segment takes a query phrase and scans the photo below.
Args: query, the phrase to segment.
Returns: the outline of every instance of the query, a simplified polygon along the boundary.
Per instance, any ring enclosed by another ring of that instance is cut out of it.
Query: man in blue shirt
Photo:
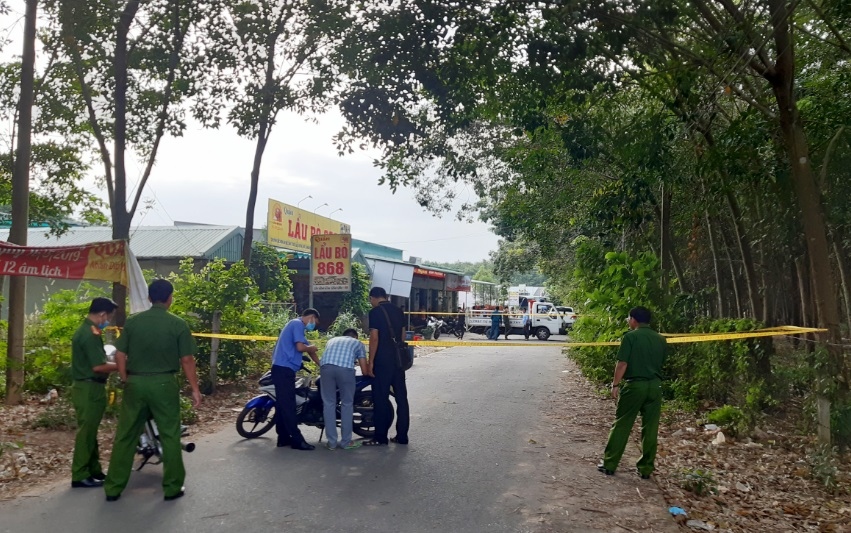
[[[307,443],[299,430],[296,415],[295,390],[295,373],[302,367],[302,353],[307,353],[315,363],[320,364],[316,355],[317,347],[309,344],[305,336],[305,330],[313,331],[318,323],[320,315],[316,309],[308,308],[303,312],[301,317],[292,320],[284,327],[274,348],[272,366],[272,377],[275,388],[276,402],[276,417],[277,447],[291,446],[295,450],[314,450],[314,446]]]
[[[320,364],[320,387],[323,404],[323,414],[328,441],[327,448],[332,451],[337,447],[336,412],[337,399],[336,392],[340,390],[341,418],[341,433],[340,448],[353,449],[359,447],[361,443],[352,441],[353,413],[353,403],[356,385],[355,362],[359,364],[364,375],[368,374],[364,344],[358,338],[358,332],[351,328],[343,332],[343,335],[329,340],[323,353]]]

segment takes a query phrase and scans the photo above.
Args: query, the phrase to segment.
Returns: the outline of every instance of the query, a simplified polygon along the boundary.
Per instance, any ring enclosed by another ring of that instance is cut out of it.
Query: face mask
[[[315,329],[316,325],[314,322],[310,322],[306,325],[306,329],[309,331],[313,331]]]

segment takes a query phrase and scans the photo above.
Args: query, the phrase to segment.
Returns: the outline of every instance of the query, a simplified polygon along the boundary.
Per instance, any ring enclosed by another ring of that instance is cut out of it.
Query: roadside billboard
[[[351,292],[351,236],[344,234],[316,234],[311,237],[312,244],[311,259],[311,288],[313,293],[340,292]]]
[[[309,212],[273,199],[269,199],[267,219],[267,245],[307,253],[311,253],[311,237],[315,235],[338,234],[350,234],[350,225]]]

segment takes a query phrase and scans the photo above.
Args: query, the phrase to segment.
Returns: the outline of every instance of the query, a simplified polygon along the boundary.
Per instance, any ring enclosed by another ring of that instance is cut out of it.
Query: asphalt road
[[[0,505],[0,531],[19,532],[161,531],[322,532],[535,532],[539,527],[517,512],[518,506],[535,499],[545,488],[537,480],[548,465],[528,459],[529,434],[544,422],[540,410],[557,385],[563,360],[556,346],[527,348],[473,347],[453,348],[419,358],[408,376],[412,420],[409,445],[329,451],[320,446],[310,452],[274,447],[274,437],[242,441],[232,427],[197,441],[198,450],[185,456],[187,469],[187,496],[174,502],[162,501],[160,466],[147,467],[134,474],[120,501],[107,504],[100,489],[71,489],[65,483],[38,497],[22,498]],[[305,437],[315,444],[319,431],[306,427]]]

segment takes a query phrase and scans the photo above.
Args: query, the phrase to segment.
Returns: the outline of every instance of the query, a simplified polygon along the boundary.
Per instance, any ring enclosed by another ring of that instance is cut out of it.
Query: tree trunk
[[[726,234],[722,229],[721,233],[724,243],[724,249],[731,275],[731,279],[734,296],[734,300],[736,307],[736,318],[741,318],[744,316],[742,306],[741,292],[739,286],[738,274],[735,268],[731,252],[732,247]]]
[[[29,216],[29,187],[31,156],[32,126],[32,110],[34,103],[34,75],[36,31],[38,0],[27,0],[26,5],[22,59],[20,91],[18,106],[18,135],[12,182],[12,194],[11,223],[8,241],[26,247],[28,234]],[[6,372],[6,405],[20,404],[23,400],[24,370],[24,335],[26,284],[26,276],[10,276]]]
[[[210,394],[215,393],[217,381],[217,364],[220,341],[219,337],[213,337],[211,340],[210,365],[209,375],[210,379]],[[219,333],[221,329],[221,321],[222,313],[220,310],[216,310],[213,315],[211,328],[212,330],[212,334],[215,335]]]
[[[839,385],[839,396],[847,394],[849,378],[842,351],[840,347],[839,308],[834,277],[830,262],[827,229],[820,192],[816,185],[809,156],[808,144],[800,118],[795,95],[795,63],[794,48],[789,21],[790,16],[789,7],[785,0],[769,0],[768,5],[771,16],[772,35],[777,56],[774,68],[766,73],[765,77],[771,85],[777,105],[779,124],[789,160],[794,193],[801,213],[805,239],[812,270],[811,277],[815,299],[816,314],[820,325],[828,330],[826,335],[820,335],[828,354],[828,364],[820,366],[819,376],[821,380]],[[818,399],[818,437],[822,444],[830,444],[831,439],[829,407],[831,401],[821,394]]]
[[[751,245],[746,233],[742,219],[741,210],[735,197],[731,191],[727,191],[726,196],[727,202],[730,209],[734,225],[736,236],[736,240],[743,263],[743,270],[749,298],[749,304],[751,311],[751,316],[758,320],[763,320],[763,317],[759,316],[762,311],[762,306],[759,287],[755,270]]]
[[[833,242],[834,254],[836,258],[837,265],[837,269],[839,273],[841,282],[842,293],[845,305],[848,336],[851,336],[851,289],[849,289],[849,276],[846,263],[841,245],[837,244],[837,240],[834,236]]]
[[[253,241],[253,229],[255,210],[259,184],[259,177],[261,164],[268,138],[268,126],[266,122],[261,122],[255,150],[251,178],[250,189],[246,212],[245,233],[242,254],[242,260],[247,267],[250,265]]]
[[[717,293],[717,317],[722,318],[727,316],[727,312],[726,301],[724,297],[724,287],[723,278],[721,272],[721,267],[713,222],[709,212],[705,210],[705,219],[707,227],[708,238],[712,257]]]
[[[114,62],[114,77],[115,81],[114,102],[115,109],[114,122],[114,200],[111,206],[113,231],[113,239],[125,239],[129,241],[132,213],[128,213],[127,206],[126,152],[128,61],[128,34],[139,7],[139,0],[130,0],[119,18],[116,29],[116,44]],[[114,283],[112,292],[114,300],[118,306],[115,317],[116,324],[122,326],[126,320],[127,288],[118,283]]]
[[[669,288],[669,272],[671,268],[670,264],[671,262],[669,253],[671,245],[670,234],[670,192],[663,182],[661,191],[660,232],[660,255],[662,274],[662,289],[664,294],[668,294]]]

